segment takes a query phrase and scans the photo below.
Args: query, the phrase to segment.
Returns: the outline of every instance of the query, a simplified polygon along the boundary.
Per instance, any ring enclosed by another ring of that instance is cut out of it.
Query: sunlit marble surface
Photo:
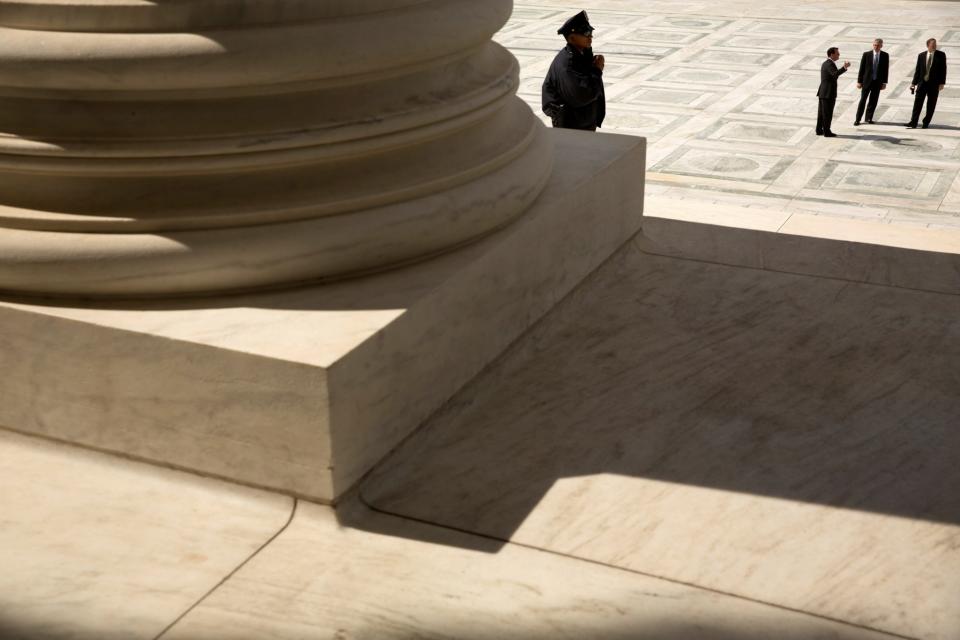
[[[754,640],[776,637],[788,640],[880,639],[885,635],[682,585],[514,545],[498,549],[488,540],[373,513],[354,503],[343,508],[336,518],[331,509],[301,503],[291,526],[260,554],[182,620],[164,638],[168,640],[312,639],[405,640],[416,638],[463,640],[589,640]]]
[[[363,498],[378,509],[660,576],[912,637],[955,640],[960,624],[960,492],[956,455],[960,448],[960,297],[644,255],[636,244],[619,253],[521,343],[385,462],[362,488]]]
[[[675,200],[665,194],[648,198],[647,203],[661,215],[645,217],[643,234],[637,235],[637,241],[644,250],[655,254],[739,266],[952,294],[960,294],[960,229],[903,227],[866,219],[844,218],[715,203],[706,205],[690,199]]]
[[[580,131],[549,131],[556,148],[550,183],[541,198],[516,222],[474,244],[430,260],[362,278],[275,291],[199,299],[89,303],[0,300],[0,356],[9,374],[0,380],[0,422],[12,428],[321,501],[333,501],[637,231],[642,221],[645,140],[630,136],[596,136]]]
[[[0,431],[0,638],[6,640],[91,639],[153,639],[277,533],[288,522],[294,502],[288,497],[258,491]]]
[[[955,76],[950,74],[929,130],[905,130],[914,100],[908,89],[916,60],[928,37],[936,37],[951,66],[960,64],[960,15],[955,2],[872,0],[788,2],[669,0],[595,0],[585,5],[562,0],[518,1],[512,19],[496,38],[521,60],[520,95],[539,113],[541,84],[549,63],[564,41],[555,32],[565,18],[585,7],[595,28],[594,50],[605,55],[608,117],[602,130],[648,137],[648,196],[669,189],[671,200],[686,199],[704,206],[730,198],[758,202],[767,210],[814,213],[829,218],[869,218],[901,229],[915,227],[960,228],[960,91]],[[891,62],[889,85],[882,93],[873,125],[853,126],[860,91],[855,88],[860,57],[876,37],[882,37]],[[815,135],[819,70],[829,46],[839,46],[842,58],[853,63],[848,73],[841,75],[833,128],[840,136],[829,140]],[[670,209],[647,207],[647,214],[670,216]]]
[[[451,640],[540,639],[761,640],[775,636],[789,640],[882,640],[885,635],[688,586],[520,546],[501,547],[496,541],[374,513],[351,497],[337,510],[233,485],[0,431],[0,637],[4,640],[156,640],[315,639],[320,640],[442,638]]]

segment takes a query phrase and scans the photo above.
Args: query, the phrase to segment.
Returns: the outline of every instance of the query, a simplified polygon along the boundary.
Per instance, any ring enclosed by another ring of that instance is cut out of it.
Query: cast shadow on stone
[[[200,293],[195,295],[163,297],[101,298],[54,296],[28,296],[0,291],[0,301],[50,307],[76,307],[88,309],[155,312],[176,311],[196,311],[238,308],[307,311],[351,311],[404,310],[434,288],[451,274],[469,264],[476,256],[485,240],[502,231],[497,229],[464,245],[451,247],[446,251],[369,273],[349,274],[342,277],[277,284],[253,290],[219,293]]]
[[[922,139],[918,137],[900,137],[888,135],[867,134],[856,136],[845,136],[841,135],[837,137],[843,137],[876,143],[881,143],[883,148],[889,149],[891,147],[895,147],[907,150],[910,149],[918,149],[923,150],[925,146]]]
[[[854,627],[824,624],[801,614],[785,615],[782,621],[765,620],[756,629],[744,628],[751,626],[750,618],[742,619],[732,614],[725,619],[705,621],[692,620],[651,612],[651,623],[635,623],[616,619],[629,616],[628,610],[636,606],[635,602],[605,602],[601,605],[620,611],[614,615],[596,616],[597,623],[588,627],[580,625],[573,629],[568,623],[543,631],[515,630],[523,624],[522,618],[512,622],[490,623],[479,616],[467,626],[463,624],[464,610],[446,620],[418,619],[419,627],[406,631],[381,625],[366,625],[361,618],[350,628],[339,630],[335,637],[363,639],[384,638],[391,640],[421,640],[427,636],[439,640],[488,640],[492,638],[505,640],[770,640],[770,630],[775,628],[777,640],[863,640],[865,632]],[[0,620],[0,638],[10,640],[127,640],[134,635],[130,629],[118,628],[115,622],[104,621],[102,629],[81,631],[72,628],[74,620],[66,618],[62,620],[32,621]],[[264,638],[252,629],[246,634],[238,634],[239,628],[227,626],[224,637],[205,633],[195,636],[193,640],[218,640],[222,637],[239,638]],[[549,614],[531,612],[529,620],[549,620]],[[181,624],[189,625],[189,615]]]
[[[71,616],[64,614],[63,619],[49,618],[40,621],[33,619],[18,619],[15,613],[9,610],[0,620],[0,639],[5,640],[128,640],[133,636],[130,629],[117,628],[116,621],[103,621],[103,628],[95,630],[79,631],[75,628],[76,622]],[[2,609],[4,603],[0,603]]]
[[[869,636],[867,631],[838,623],[834,625],[786,619],[759,625],[755,629],[745,628],[755,621],[733,618],[716,621],[681,620],[676,616],[660,616],[652,614],[653,621],[646,623],[616,622],[616,616],[625,617],[629,614],[607,614],[604,622],[588,627],[572,628],[568,625],[558,625],[558,628],[541,631],[516,631],[503,628],[507,623],[497,626],[478,620],[470,625],[441,623],[428,629],[430,638],[454,640],[489,640],[494,637],[500,640],[770,640],[774,637],[778,640],[864,640]],[[371,638],[384,637],[382,628],[373,627],[369,629],[345,629],[346,637]],[[425,637],[424,630],[390,633],[389,640],[421,640]],[[634,602],[604,603],[628,609]],[[540,613],[539,617],[549,619],[548,615]],[[887,637],[877,633],[876,638]],[[521,622],[510,626],[521,626]]]
[[[908,122],[890,121],[876,121],[872,126],[884,126],[905,129]],[[931,123],[926,131],[934,130],[955,131],[960,130],[960,127],[956,126]],[[922,128],[918,126],[916,129],[919,132],[923,132]]]
[[[902,138],[891,136],[872,134],[867,134],[865,135],[856,136],[856,138],[863,141],[882,142],[897,146],[901,146],[910,142],[916,141],[916,138]],[[913,146],[908,144],[905,146]]]
[[[374,470],[359,490],[364,502],[378,511],[508,541],[559,481],[610,475],[622,476],[624,490],[630,491],[630,478],[703,488],[956,525],[960,518],[960,472],[954,458],[960,449],[959,344],[955,337],[960,298],[830,280],[630,254],[598,272],[528,336],[466,388]],[[629,493],[604,508],[630,508]],[[341,518],[347,526],[367,527],[365,522]]]

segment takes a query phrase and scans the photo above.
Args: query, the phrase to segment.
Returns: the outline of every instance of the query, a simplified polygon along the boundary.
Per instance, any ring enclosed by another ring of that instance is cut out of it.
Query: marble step
[[[5,374],[0,380],[0,426],[321,501],[333,501],[638,230],[642,217],[645,140],[626,136],[597,136],[575,131],[546,131],[555,144],[553,177],[538,201],[519,220],[474,245],[404,268],[328,284],[216,298],[63,304],[42,301],[0,300],[0,358]]]
[[[9,640],[120,638],[152,640],[288,523],[295,501],[291,498],[187,474],[0,430],[0,581],[0,639]]]
[[[648,574],[908,637],[955,640],[960,626],[960,472],[955,460],[960,447],[960,296],[705,263],[648,254],[639,243],[623,249],[493,367],[456,396],[449,405],[383,463],[361,487],[362,497],[378,510]]]
[[[955,294],[960,294],[960,229],[948,228],[932,229],[889,224],[880,221],[839,217],[786,209],[774,209],[757,206],[746,207],[667,195],[648,196],[642,240],[645,250],[658,254],[746,267]]]
[[[491,640],[495,638],[755,640],[773,637],[801,640],[881,640],[890,636],[716,593],[514,545],[500,549],[489,540],[375,513],[351,499],[339,510],[247,488],[0,431],[0,637],[17,640],[120,637],[133,640],[346,639],[408,639]]]

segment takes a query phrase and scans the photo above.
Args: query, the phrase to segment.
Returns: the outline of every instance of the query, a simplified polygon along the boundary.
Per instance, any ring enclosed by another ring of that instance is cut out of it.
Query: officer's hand
[[[595,55],[593,61],[593,63],[596,68],[602,71],[604,68],[605,60],[603,55]]]
[[[857,89],[862,89],[862,83],[857,83]]]
[[[845,61],[843,65],[843,67],[844,69],[849,68],[851,64],[849,61]]]
[[[939,84],[939,91],[943,91],[945,84],[941,84],[940,86]]]
[[[882,83],[880,89],[883,90],[885,90],[887,85],[884,83],[883,85]]]

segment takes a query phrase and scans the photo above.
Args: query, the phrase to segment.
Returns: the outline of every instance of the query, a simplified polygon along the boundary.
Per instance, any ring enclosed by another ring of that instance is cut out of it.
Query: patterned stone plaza
[[[638,2],[607,0],[585,4],[596,31],[593,48],[607,57],[605,76],[609,114],[603,130],[643,136],[648,139],[647,214],[670,216],[679,199],[710,203],[730,203],[769,211],[837,216],[925,227],[960,227],[960,82],[960,20],[960,8],[950,3],[898,2],[790,3],[666,1]],[[540,82],[562,39],[554,33],[565,17],[584,7],[567,2],[518,3],[511,21],[498,37],[521,61],[521,95],[540,114]],[[948,80],[929,130],[905,130],[913,102],[908,88],[916,58],[928,37],[935,37],[948,59]],[[860,93],[855,87],[858,61],[876,36],[884,39],[884,48],[891,56],[891,81],[881,96],[874,125],[852,126]],[[814,135],[820,66],[828,46],[837,46],[852,66],[840,79],[834,126],[839,137],[829,140]]]

